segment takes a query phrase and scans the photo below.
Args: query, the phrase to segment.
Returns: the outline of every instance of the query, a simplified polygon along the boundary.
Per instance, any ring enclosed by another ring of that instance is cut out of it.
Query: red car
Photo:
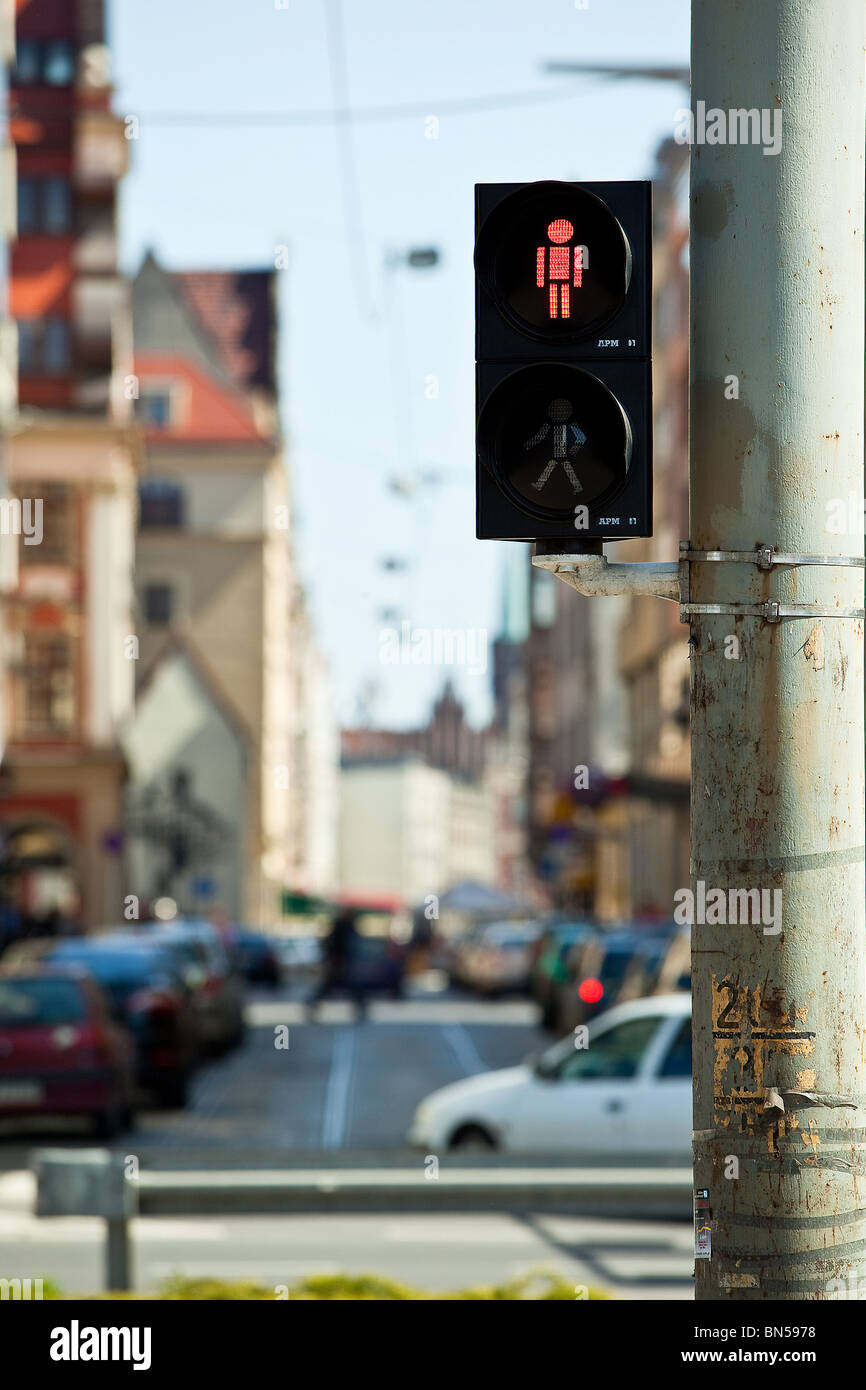
[[[133,1118],[134,1074],[134,1045],[129,1035],[112,1020],[104,995],[96,984],[81,972],[47,966],[0,969],[0,1118],[41,1114],[88,1117],[97,1136],[110,1137],[129,1125]]]

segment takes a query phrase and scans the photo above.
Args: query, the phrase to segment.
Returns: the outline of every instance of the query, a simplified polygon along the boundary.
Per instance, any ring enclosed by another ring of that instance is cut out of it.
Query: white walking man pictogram
[[[586,437],[580,427],[570,422],[573,411],[572,403],[565,398],[555,398],[548,407],[548,419],[534,435],[523,444],[524,449],[528,451],[534,448],[552,433],[552,455],[533,487],[539,491],[545,486],[558,464],[562,464],[563,469],[575,493],[582,491],[582,486],[569,460],[575,457],[586,442]],[[569,445],[569,435],[574,441]]]

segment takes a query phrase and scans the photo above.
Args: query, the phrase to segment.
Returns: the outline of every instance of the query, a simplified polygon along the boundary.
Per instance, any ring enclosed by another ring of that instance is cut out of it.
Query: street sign
[[[575,541],[651,534],[651,202],[648,182],[574,184],[547,182],[524,185],[476,185],[476,265],[477,533],[480,538]]]

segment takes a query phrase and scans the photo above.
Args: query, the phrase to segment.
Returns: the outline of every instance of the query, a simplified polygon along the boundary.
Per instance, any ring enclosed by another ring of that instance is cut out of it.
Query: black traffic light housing
[[[481,538],[575,542],[651,535],[652,525],[651,466],[651,184],[643,182],[476,185],[476,311],[477,535]]]

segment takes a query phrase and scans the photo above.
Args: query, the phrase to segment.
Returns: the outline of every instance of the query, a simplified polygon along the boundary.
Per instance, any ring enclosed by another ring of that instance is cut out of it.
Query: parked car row
[[[479,922],[454,941],[439,942],[436,960],[454,986],[488,997],[511,993],[531,993],[539,1005],[542,1025],[561,1036],[615,1004],[655,994],[690,988],[689,930],[663,920],[604,926],[565,914],[553,914],[541,920]]]
[[[186,1104],[190,1080],[200,1060],[235,1048],[244,1038],[243,985],[236,958],[216,930],[208,922],[177,920],[171,922],[128,925],[89,936],[30,940],[11,947],[0,962],[0,1117],[41,1114],[85,1116],[98,1134],[109,1135],[128,1125],[142,1090],[160,1107],[173,1108]]]
[[[690,988],[690,941],[688,929],[669,922],[637,922],[619,926],[600,927],[589,922],[555,918],[548,921],[539,942],[532,973],[532,991],[540,1006],[543,1025],[561,1036],[577,1027],[586,1023],[611,1006],[648,996]]]
[[[526,992],[530,986],[535,947],[541,932],[540,924],[533,921],[507,920],[477,924],[454,943],[447,960],[447,968],[451,983],[489,997],[511,992]]]

